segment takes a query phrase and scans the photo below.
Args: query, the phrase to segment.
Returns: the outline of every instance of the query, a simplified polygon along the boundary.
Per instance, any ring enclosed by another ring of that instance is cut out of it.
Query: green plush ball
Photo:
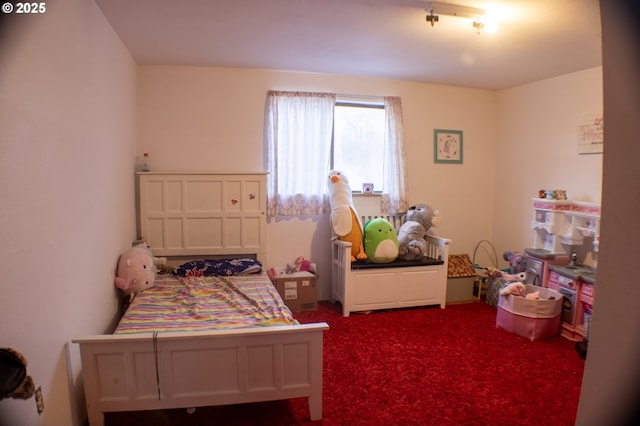
[[[392,262],[398,257],[398,241],[396,232],[392,224],[382,218],[376,218],[365,223],[364,230],[364,241],[365,253],[367,254],[369,261],[376,263],[387,263]]]

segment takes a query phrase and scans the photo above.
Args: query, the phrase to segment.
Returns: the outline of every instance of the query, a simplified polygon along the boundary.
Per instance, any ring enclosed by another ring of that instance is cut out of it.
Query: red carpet
[[[307,400],[300,399],[223,407],[198,408],[195,413],[188,415],[183,409],[135,413],[111,413],[106,416],[108,425],[148,424],[155,425],[425,425],[574,425],[584,364],[575,351],[573,343],[559,336],[548,340],[533,342],[495,327],[496,309],[484,303],[451,305],[443,310],[437,307],[376,312],[369,314],[354,314],[344,319],[339,312],[340,304],[320,303],[318,311],[295,314],[301,323],[324,321],[331,327],[325,332],[324,361],[323,421],[309,422]]]

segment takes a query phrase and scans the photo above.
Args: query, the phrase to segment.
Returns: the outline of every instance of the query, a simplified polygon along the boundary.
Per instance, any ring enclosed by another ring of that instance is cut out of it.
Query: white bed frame
[[[95,335],[73,339],[79,345],[88,415],[90,426],[103,426],[105,412],[185,408],[308,397],[311,421],[322,419],[323,333],[329,326],[325,323],[196,332],[145,333],[128,335]],[[264,174],[173,174],[150,173],[139,175],[141,237],[150,244],[155,256],[255,254],[259,258],[264,256],[266,225],[264,193],[266,180]]]
[[[426,256],[435,259],[442,260],[443,264],[400,267],[386,267],[367,269],[352,269],[351,260],[351,243],[335,239],[331,241],[332,253],[332,300],[341,302],[344,317],[348,317],[351,312],[433,305],[439,305],[444,309],[446,301],[448,256],[451,239],[428,235]],[[386,215],[370,211],[366,206],[362,209],[356,205],[363,224],[368,220],[378,217],[382,217],[389,221],[397,230],[404,221],[404,214]]]

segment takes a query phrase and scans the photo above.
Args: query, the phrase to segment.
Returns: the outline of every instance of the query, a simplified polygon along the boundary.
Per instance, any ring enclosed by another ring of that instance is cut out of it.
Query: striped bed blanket
[[[298,324],[265,273],[254,274],[223,277],[219,276],[179,277],[168,275],[158,276],[152,287],[136,295],[120,322],[114,334],[173,331],[197,331],[264,326]]]

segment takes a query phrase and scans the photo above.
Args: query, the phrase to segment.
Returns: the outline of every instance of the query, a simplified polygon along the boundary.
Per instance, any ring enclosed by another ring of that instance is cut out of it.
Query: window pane
[[[383,191],[383,158],[385,113],[384,108],[363,106],[347,106],[337,105],[335,109],[334,122],[334,168],[344,171],[349,179],[352,191],[362,191],[362,183],[373,183],[375,191]]]

